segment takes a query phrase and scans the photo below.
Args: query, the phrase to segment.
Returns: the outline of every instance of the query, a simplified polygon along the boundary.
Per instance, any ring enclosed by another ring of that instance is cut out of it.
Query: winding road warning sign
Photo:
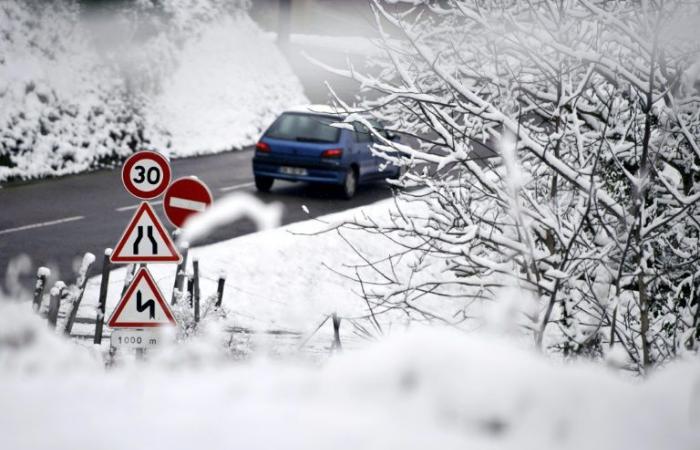
[[[187,219],[193,215],[203,211],[212,203],[213,199],[211,192],[205,184],[195,177],[179,178],[173,182],[167,190],[164,197],[163,205],[165,213],[170,222],[177,227],[181,228]]]
[[[142,202],[124,232],[110,258],[112,263],[177,263],[181,262],[181,256],[174,243],[148,202]]]
[[[140,268],[124,295],[108,320],[108,326],[112,328],[145,328],[175,325],[176,321],[173,314],[149,271],[145,268]]]
[[[152,151],[142,151],[134,154],[127,159],[122,168],[122,181],[127,191],[137,198],[144,199],[152,199],[161,195],[167,188],[171,179],[171,169],[168,161],[162,154]]]

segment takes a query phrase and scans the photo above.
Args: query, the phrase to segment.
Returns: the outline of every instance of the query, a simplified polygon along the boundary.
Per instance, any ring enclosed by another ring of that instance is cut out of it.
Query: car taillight
[[[334,149],[328,149],[323,151],[321,155],[322,158],[338,158],[342,157],[342,149],[340,148],[336,148]]]
[[[256,144],[256,150],[260,152],[269,153],[270,151],[270,146],[266,143],[261,141]]]

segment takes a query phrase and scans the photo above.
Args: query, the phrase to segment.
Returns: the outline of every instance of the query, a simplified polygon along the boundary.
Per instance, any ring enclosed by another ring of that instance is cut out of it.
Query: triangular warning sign
[[[181,262],[181,256],[169,235],[148,202],[142,202],[137,210],[119,241],[110,259],[112,263],[138,263]]]
[[[173,314],[149,271],[145,268],[140,268],[124,295],[108,320],[108,326],[112,328],[135,328],[156,327],[176,324]]]

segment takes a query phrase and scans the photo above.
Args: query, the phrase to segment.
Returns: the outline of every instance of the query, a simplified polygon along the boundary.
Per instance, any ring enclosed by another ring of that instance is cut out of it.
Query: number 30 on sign
[[[151,151],[142,151],[132,155],[127,159],[122,168],[122,181],[127,191],[138,198],[146,200],[155,198],[161,195],[167,188],[171,179],[171,171],[169,163],[165,157],[159,153]]]

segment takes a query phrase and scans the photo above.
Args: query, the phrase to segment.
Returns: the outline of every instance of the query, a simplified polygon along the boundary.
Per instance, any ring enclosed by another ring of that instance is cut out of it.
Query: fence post
[[[222,303],[223,295],[225,284],[226,278],[223,274],[219,276],[217,287],[217,299],[215,305],[216,307],[220,307]]]
[[[107,248],[104,253],[100,288],[98,304],[96,315],[96,320],[94,340],[94,344],[100,345],[102,340],[104,321],[106,306],[106,301],[108,290],[110,271],[110,257],[112,253],[112,248]]]
[[[182,297],[184,290],[184,283],[187,267],[189,248],[185,247],[182,251],[182,261],[177,265],[175,281],[174,282],[171,303],[173,306],[177,300],[176,294],[178,291]]]
[[[199,276],[199,262],[197,258],[193,258],[193,284],[194,306],[194,319],[195,323],[198,323],[200,318],[200,299]]]
[[[124,282],[124,284],[121,292],[120,299],[124,296],[136,271],[136,264],[130,264],[126,270]]]
[[[194,282],[194,278],[192,274],[187,274],[187,290],[189,301],[189,306],[193,308],[193,292],[194,286],[193,288]]]
[[[55,329],[62,296],[65,288],[65,283],[58,280],[52,289],[51,288],[50,295],[50,301],[49,308],[47,316],[49,326],[53,329]]]
[[[83,297],[88,279],[89,270],[94,262],[95,258],[93,254],[88,252],[84,255],[77,281],[78,288],[79,290],[77,296],[72,301],[70,310],[65,324],[64,331],[64,335],[70,335],[76,318],[79,307]]]
[[[332,322],[334,333],[334,341],[331,349],[340,350],[341,348],[341,344],[339,332],[341,320],[337,315],[337,313],[332,313]]]
[[[40,267],[37,272],[37,279],[35,287],[33,301],[33,305],[34,311],[38,312],[40,311],[47,279],[50,275],[50,270],[45,267]]]

